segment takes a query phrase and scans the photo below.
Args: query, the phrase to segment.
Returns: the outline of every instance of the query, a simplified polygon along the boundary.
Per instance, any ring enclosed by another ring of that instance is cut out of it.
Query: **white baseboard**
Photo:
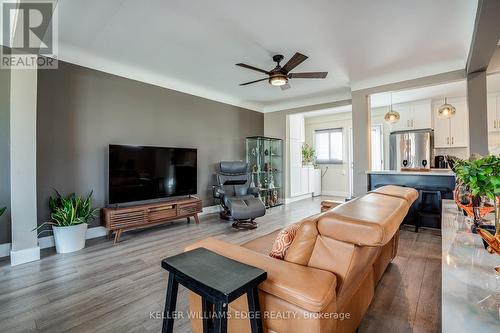
[[[312,193],[307,193],[309,194],[306,194],[290,198],[285,198],[285,204],[290,204],[290,203],[306,199],[311,198],[312,198]]]
[[[106,228],[102,226],[97,227],[89,228],[86,234],[86,239],[91,239],[106,236],[107,232]],[[38,239],[39,248],[43,249],[53,247],[55,246],[55,244],[53,236],[45,236],[47,237],[42,237]],[[202,213],[199,214],[199,216],[208,214],[212,213],[216,213],[220,211],[220,205],[210,206],[204,207]]]
[[[98,227],[88,228],[86,235],[86,239],[91,239],[106,236],[107,232],[105,227],[99,226]],[[53,236],[46,236],[38,238],[38,249],[43,249],[53,247],[55,246],[55,244]],[[12,255],[11,248],[11,243],[6,243],[4,244],[0,244],[0,257],[6,257]],[[217,213],[221,211],[220,205],[214,205],[212,206],[203,207],[203,211],[198,215],[200,216],[208,214]],[[10,261],[12,262],[12,256]]]
[[[10,252],[10,256],[11,266],[14,266],[30,262],[39,260],[40,258],[40,247],[32,247],[34,248],[30,248],[17,251],[12,251]]]
[[[349,193],[348,192],[334,191],[330,191],[326,190],[325,192],[324,189],[321,193],[322,195],[329,196],[336,196],[345,197],[349,197]]]

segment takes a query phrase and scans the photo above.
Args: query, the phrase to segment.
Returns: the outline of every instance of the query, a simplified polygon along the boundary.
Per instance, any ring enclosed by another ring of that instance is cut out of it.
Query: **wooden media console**
[[[189,197],[175,200],[123,207],[108,207],[102,209],[102,220],[108,232],[108,239],[115,232],[114,243],[119,242],[122,231],[147,227],[182,218],[187,218],[189,223],[190,217],[193,217],[198,225],[199,223],[198,213],[202,212],[202,200],[196,197]]]

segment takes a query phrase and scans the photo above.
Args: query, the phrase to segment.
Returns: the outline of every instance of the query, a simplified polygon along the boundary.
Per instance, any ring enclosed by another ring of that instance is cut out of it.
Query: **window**
[[[329,164],[338,164],[343,163],[343,132],[342,128],[335,128],[337,129],[315,130],[315,143],[316,159],[318,163]]]

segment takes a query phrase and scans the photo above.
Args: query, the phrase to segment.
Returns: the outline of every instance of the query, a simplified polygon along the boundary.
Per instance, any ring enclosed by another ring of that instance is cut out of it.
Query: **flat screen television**
[[[108,200],[109,204],[114,204],[147,200],[196,194],[197,190],[197,150],[188,148],[151,147],[146,146],[109,145]]]

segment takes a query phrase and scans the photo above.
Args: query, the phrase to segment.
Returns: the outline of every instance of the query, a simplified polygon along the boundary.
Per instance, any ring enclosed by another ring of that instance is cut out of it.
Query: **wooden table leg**
[[[214,332],[217,333],[227,333],[227,304],[223,302],[219,302],[215,304],[215,308],[214,312],[215,312],[214,318],[215,316],[214,323]]]
[[[173,333],[174,317],[174,312],[176,307],[176,303],[178,290],[178,283],[175,278],[174,274],[169,273],[168,285],[166,295],[165,306],[163,314],[162,333]]]
[[[258,293],[258,287],[255,287],[247,292],[247,297],[249,309],[249,314],[251,329],[251,333],[262,333],[263,331],[262,319],[261,314],[259,298]]]
[[[198,224],[200,223],[199,219],[198,214],[194,214],[194,217],[197,225]]]
[[[203,333],[208,333],[212,331],[213,327],[212,317],[213,305],[209,302],[206,299],[202,298],[202,317],[203,329]]]
[[[117,231],[116,229],[115,236],[113,244],[115,244],[119,242],[120,241],[120,237],[122,232],[122,229],[118,229]]]

